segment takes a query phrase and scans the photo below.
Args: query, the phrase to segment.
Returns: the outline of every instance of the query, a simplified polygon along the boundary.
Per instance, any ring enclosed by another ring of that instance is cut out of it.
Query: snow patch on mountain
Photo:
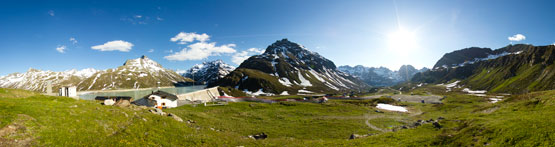
[[[155,87],[157,82],[161,82],[161,86],[172,86],[178,82],[185,82],[187,79],[175,73],[174,71],[165,69],[159,64],[145,56],[140,58],[128,60],[123,64],[125,65],[116,68],[103,70],[97,70],[92,68],[88,68],[80,70],[73,69],[60,72],[44,71],[30,68],[26,73],[14,73],[0,77],[0,87],[7,88],[13,88],[22,89],[45,92],[47,87],[47,83],[51,81],[53,88],[53,92],[56,92],[56,88],[63,86],[77,86],[77,91],[88,90],[117,89],[122,89],[136,87]]]
[[[346,65],[338,67],[338,71],[339,70],[348,74],[356,77],[360,79],[370,85],[375,86],[390,86],[409,80],[415,74],[419,72],[423,72],[429,70],[425,67],[419,70],[410,65],[405,65],[401,66],[399,70],[395,71],[389,69],[385,67],[366,67],[359,65],[353,67]]]
[[[480,61],[484,61],[488,60],[497,59],[497,58],[509,55],[514,55],[522,53],[522,51],[518,51],[516,52],[511,53],[507,52],[503,52],[498,54],[491,54],[487,56],[489,57],[481,58],[474,58],[474,60],[468,61],[458,64],[454,64],[450,67],[452,68],[455,68],[463,66],[470,64],[473,64]],[[447,66],[443,66],[444,68]]]

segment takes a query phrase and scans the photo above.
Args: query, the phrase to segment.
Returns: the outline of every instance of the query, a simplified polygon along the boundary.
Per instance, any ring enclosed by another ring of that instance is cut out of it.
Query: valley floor
[[[76,100],[70,98],[46,96],[22,90],[0,89],[0,146],[285,146],[460,146],[555,146],[555,118],[550,116],[555,116],[555,90],[510,96],[497,103],[491,103],[485,98],[454,92],[433,94],[445,96],[441,104],[426,104],[411,102],[397,102],[382,98],[363,100],[331,100],[324,104],[293,102],[283,102],[270,104],[249,102],[230,103],[227,105],[210,107],[189,105],[163,110],[183,118],[184,122],[179,122],[169,117],[156,115],[137,107],[124,107],[104,106],[94,101]],[[409,109],[409,113],[395,112],[376,109],[376,104],[386,102]],[[260,133],[268,134],[268,138],[263,140],[255,140],[246,136]],[[439,127],[431,123],[423,123],[419,126],[414,124],[420,120],[431,120],[438,121]],[[426,91],[441,91],[430,87],[419,89]],[[348,139],[354,134],[358,134],[362,138]]]

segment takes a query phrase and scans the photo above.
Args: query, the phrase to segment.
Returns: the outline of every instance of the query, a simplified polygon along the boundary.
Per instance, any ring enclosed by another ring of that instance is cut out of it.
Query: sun
[[[417,40],[417,39],[414,33],[403,29],[400,29],[388,35],[388,39],[389,49],[395,52],[402,52],[406,53],[407,52],[415,49],[418,47]]]

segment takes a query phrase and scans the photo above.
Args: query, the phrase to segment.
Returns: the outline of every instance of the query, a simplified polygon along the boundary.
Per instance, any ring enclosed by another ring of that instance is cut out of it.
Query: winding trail
[[[380,114],[381,115],[373,115],[365,114],[365,118],[366,118],[365,124],[369,127],[375,130],[376,130],[386,133],[384,132],[389,132],[393,130],[389,129],[383,129],[376,126],[370,123],[369,121],[374,119],[383,118],[389,118],[394,119],[397,121],[405,122],[409,122],[408,120],[404,120],[408,117],[410,117],[422,114],[423,113],[422,111],[417,109],[418,110],[412,110],[416,112],[410,113],[409,112],[408,116],[392,116]]]

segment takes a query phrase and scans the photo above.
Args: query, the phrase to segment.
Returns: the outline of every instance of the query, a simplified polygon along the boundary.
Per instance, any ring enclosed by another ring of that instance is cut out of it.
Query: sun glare
[[[389,49],[396,52],[406,52],[414,49],[417,48],[417,39],[415,36],[413,32],[408,31],[401,29],[393,33],[391,33],[388,37],[389,45]]]

